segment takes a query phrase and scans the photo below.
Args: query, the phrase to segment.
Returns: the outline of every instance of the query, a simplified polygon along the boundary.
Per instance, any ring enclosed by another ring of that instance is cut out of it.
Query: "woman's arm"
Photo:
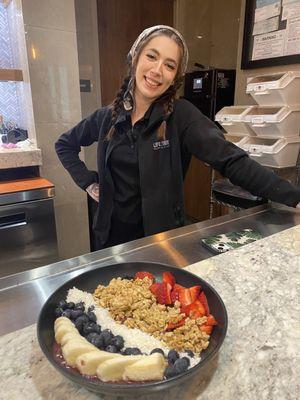
[[[70,174],[76,184],[84,190],[93,183],[97,181],[95,174],[91,171],[89,171],[83,161],[80,160],[79,153],[81,150],[81,146],[88,146],[97,141],[98,140],[101,123],[104,117],[105,109],[99,109],[83,120],[70,130],[67,132],[61,135],[55,144],[55,150],[61,162],[65,168]]]
[[[189,108],[189,123],[187,124],[183,134],[183,143],[189,151],[199,159],[209,164],[224,176],[229,178],[232,183],[242,187],[255,195],[294,207],[300,202],[300,189],[278,176],[272,171],[264,167],[252,159],[241,149],[232,143],[224,139],[221,132],[213,122],[203,115],[200,111],[190,104],[187,108]]]

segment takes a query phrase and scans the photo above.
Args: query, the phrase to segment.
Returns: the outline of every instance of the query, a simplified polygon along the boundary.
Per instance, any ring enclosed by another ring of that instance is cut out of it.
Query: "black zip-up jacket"
[[[222,134],[213,122],[206,117],[188,101],[181,99],[174,102],[174,110],[166,121],[166,140],[158,142],[156,134],[157,128],[165,118],[162,106],[158,103],[153,106],[147,126],[142,132],[138,145],[140,180],[143,222],[145,235],[149,235],[175,228],[184,225],[183,182],[192,154],[218,171],[224,176],[229,178],[232,183],[242,187],[255,195],[294,207],[300,202],[300,189],[254,161],[241,149],[223,138]],[[101,242],[105,243],[109,232],[114,196],[114,185],[107,162],[112,150],[116,144],[116,139],[106,140],[106,136],[111,126],[111,111],[109,107],[105,107],[96,111],[73,128],[60,136],[55,145],[56,151],[60,160],[78,186],[85,190],[92,183],[97,181],[95,174],[88,170],[78,155],[82,146],[88,146],[98,140],[97,156],[98,178],[100,189],[99,207],[94,220],[94,228]],[[125,111],[119,114],[115,128],[126,118]]]

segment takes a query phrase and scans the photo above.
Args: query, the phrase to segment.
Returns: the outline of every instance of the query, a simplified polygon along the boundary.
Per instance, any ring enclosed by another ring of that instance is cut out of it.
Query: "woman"
[[[99,249],[178,227],[184,225],[183,182],[192,154],[230,179],[232,183],[241,186],[255,195],[295,207],[300,201],[300,190],[254,161],[242,150],[224,139],[218,128],[195,107],[184,99],[175,100],[175,95],[182,82],[188,59],[188,50],[180,33],[171,27],[159,25],[149,28],[142,32],[133,45],[128,56],[129,72],[112,105],[99,109],[68,132],[63,134],[56,143],[56,151],[63,165],[69,172],[76,183],[98,202],[98,206],[93,227],[97,236]],[[93,174],[78,157],[81,146],[88,146],[98,140],[97,158],[98,178]]]

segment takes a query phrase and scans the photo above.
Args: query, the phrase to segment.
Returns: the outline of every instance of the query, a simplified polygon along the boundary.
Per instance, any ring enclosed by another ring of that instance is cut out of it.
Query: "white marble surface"
[[[300,275],[300,225],[234,251],[191,265],[187,269],[203,278],[213,285],[225,302],[229,318],[228,333],[218,356],[201,376],[197,376],[194,381],[160,394],[142,396],[143,400],[194,400],[210,400],[214,399],[229,400],[241,399],[246,400],[299,400],[300,386],[299,382],[300,362]],[[112,396],[97,396],[74,384],[59,374],[47,361],[39,348],[36,337],[36,325],[3,336],[0,340],[0,400],[33,399],[71,399],[81,400],[112,399]]]

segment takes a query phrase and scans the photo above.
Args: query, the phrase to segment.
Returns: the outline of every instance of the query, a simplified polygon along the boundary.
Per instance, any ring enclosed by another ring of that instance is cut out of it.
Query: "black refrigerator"
[[[185,75],[184,90],[184,97],[198,108],[199,108],[202,113],[211,119],[214,120],[216,113],[225,106],[229,106],[234,104],[235,76],[235,70],[217,69],[210,69],[204,70],[194,71]]]

